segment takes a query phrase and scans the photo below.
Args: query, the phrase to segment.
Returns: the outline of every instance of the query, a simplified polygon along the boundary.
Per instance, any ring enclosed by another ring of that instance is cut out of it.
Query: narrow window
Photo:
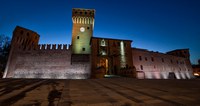
[[[177,64],[179,64],[178,60],[177,59]]]
[[[77,36],[77,39],[79,39],[79,36]]]
[[[155,60],[153,59],[155,58],[151,57],[152,62]]]
[[[139,58],[140,62],[142,59],[142,57],[140,55]]]
[[[141,64],[140,66],[141,70],[143,70],[143,66]]]
[[[146,62],[147,61],[147,57],[145,57]]]
[[[82,48],[82,51],[85,51],[85,48]]]
[[[171,58],[171,63],[173,63],[172,59]]]

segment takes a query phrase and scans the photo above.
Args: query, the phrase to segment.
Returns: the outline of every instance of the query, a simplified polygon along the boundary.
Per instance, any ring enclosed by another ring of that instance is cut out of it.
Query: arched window
[[[101,40],[101,46],[106,46],[105,40],[103,40],[105,39]]]

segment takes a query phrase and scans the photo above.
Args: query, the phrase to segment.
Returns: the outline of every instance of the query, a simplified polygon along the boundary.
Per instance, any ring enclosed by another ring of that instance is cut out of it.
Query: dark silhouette
[[[3,74],[3,73],[5,69],[9,54],[10,48],[10,38],[9,37],[2,34],[1,36],[0,34],[0,78],[2,78]]]

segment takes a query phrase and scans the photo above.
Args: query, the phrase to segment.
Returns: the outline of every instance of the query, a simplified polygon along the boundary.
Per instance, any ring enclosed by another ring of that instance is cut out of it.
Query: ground
[[[103,79],[98,79],[76,80],[52,80],[44,79],[46,80],[36,79],[0,79],[0,106],[49,106],[89,106],[124,106],[157,106],[188,105],[193,106],[198,105],[200,106],[200,79],[184,80],[141,80],[130,78],[105,78]]]

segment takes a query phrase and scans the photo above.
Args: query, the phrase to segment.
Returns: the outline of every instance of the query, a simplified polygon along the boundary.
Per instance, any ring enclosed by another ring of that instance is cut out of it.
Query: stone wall
[[[37,49],[35,50],[17,50],[13,51],[13,56],[12,54],[11,61],[12,61],[8,69],[7,78],[40,78],[69,79],[85,79],[90,77],[90,60],[72,64],[71,61],[71,52],[70,48],[65,46],[66,45],[48,45],[42,44],[44,45],[39,45]]]

